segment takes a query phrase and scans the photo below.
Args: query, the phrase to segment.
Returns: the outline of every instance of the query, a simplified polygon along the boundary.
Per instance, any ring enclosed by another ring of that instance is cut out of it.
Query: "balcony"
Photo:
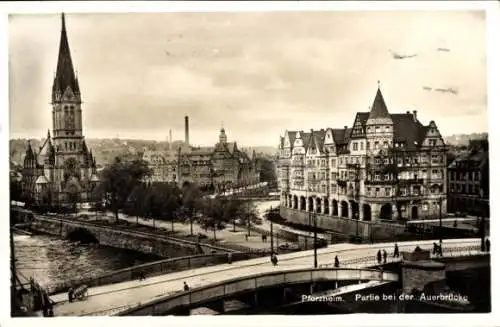
[[[361,169],[361,165],[359,164],[354,164],[348,163],[350,164],[346,164],[346,168],[348,169],[352,169],[356,170]]]
[[[419,178],[415,179],[415,178],[413,179],[399,179],[399,184],[404,185],[421,184],[423,184],[424,180],[425,179]]]
[[[366,185],[393,185],[398,183],[398,181],[396,180],[365,180],[364,183]]]

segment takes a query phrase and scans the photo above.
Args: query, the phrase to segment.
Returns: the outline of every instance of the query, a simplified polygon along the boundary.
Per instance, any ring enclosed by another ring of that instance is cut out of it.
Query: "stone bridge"
[[[91,222],[69,219],[58,218],[35,214],[34,219],[31,225],[31,229],[35,231],[83,242],[88,243],[98,243],[102,245],[152,254],[162,257],[178,257],[180,252],[189,255],[220,253],[237,252],[230,249],[220,247],[209,244],[193,242],[188,240],[129,229],[113,225],[108,226]]]
[[[263,273],[231,279],[223,282],[198,288],[191,291],[181,292],[158,299],[136,308],[132,308],[121,313],[120,316],[127,315],[146,316],[165,315],[182,313],[194,308],[206,305],[212,302],[219,302],[225,299],[232,298],[243,293],[252,293],[253,303],[254,306],[258,305],[259,300],[259,296],[255,296],[260,290],[280,287],[283,291],[283,297],[286,297],[286,286],[297,284],[307,284],[308,287],[315,284],[322,283],[334,283],[338,281],[343,281],[364,282],[368,281],[395,282],[399,280],[399,276],[397,273],[375,269],[361,269],[347,268],[333,269],[323,268],[321,269],[293,269],[282,271],[267,273]]]

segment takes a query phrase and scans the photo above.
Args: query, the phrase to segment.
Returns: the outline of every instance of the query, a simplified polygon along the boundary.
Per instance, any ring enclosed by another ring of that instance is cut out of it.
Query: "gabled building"
[[[281,190],[281,205],[293,211],[302,212],[314,212],[330,216],[341,217],[368,221],[375,220],[416,219],[426,217],[436,217],[446,209],[446,147],[434,120],[427,125],[422,124],[418,119],[416,111],[411,112],[390,114],[380,89],[378,88],[370,111],[356,113],[352,127],[322,129],[318,131],[286,131],[284,136],[280,138],[279,150],[278,177]]]
[[[62,25],[57,66],[52,89],[52,136],[49,130],[42,146],[38,149],[33,149],[28,141],[26,153],[24,157],[22,186],[25,197],[40,203],[55,205],[64,205],[77,202],[88,202],[91,193],[99,181],[96,172],[96,163],[91,151],[86,145],[82,129],[82,102],[79,83],[73,67],[67,35],[64,13],[62,16]]]
[[[143,158],[148,164],[152,171],[151,181],[162,182],[172,182],[180,186],[190,183],[196,184],[203,188],[213,187],[217,190],[221,190],[239,186],[244,186],[258,183],[260,179],[260,168],[254,151],[251,158],[243,151],[239,150],[236,142],[228,142],[224,127],[220,129],[219,140],[213,147],[196,147],[189,145],[188,120],[186,116],[185,122],[186,126],[185,141],[183,145],[176,149],[170,149],[166,151],[145,151]]]

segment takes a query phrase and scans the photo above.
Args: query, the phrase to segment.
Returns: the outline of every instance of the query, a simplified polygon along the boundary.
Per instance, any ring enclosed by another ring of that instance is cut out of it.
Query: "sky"
[[[174,140],[184,138],[184,115],[190,116],[190,142],[195,145],[212,145],[218,141],[219,128],[223,125],[230,141],[246,146],[276,146],[286,130],[304,130],[352,126],[356,112],[367,111],[376,94],[378,80],[390,113],[418,110],[419,120],[426,125],[433,119],[443,135],[487,131],[487,111],[485,14],[481,11],[457,12],[408,11],[404,12],[292,12],[236,13],[160,13],[66,14],[66,26],[74,66],[77,71],[83,100],[84,135],[88,138],[126,138],[167,140],[171,128]],[[50,92],[57,61],[61,24],[60,14],[19,14],[9,16],[9,89],[11,137],[42,138],[51,126]],[[416,57],[394,59],[394,53]],[[434,89],[453,89],[457,93],[439,92]],[[450,51],[438,51],[440,47]]]

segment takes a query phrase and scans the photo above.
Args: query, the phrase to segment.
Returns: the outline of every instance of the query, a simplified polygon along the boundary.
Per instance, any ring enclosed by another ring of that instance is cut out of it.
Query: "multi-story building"
[[[465,214],[489,217],[489,153],[487,140],[475,140],[470,142],[469,148],[467,153],[458,156],[448,167],[448,212]]]
[[[239,186],[249,185],[258,183],[260,178],[260,168],[254,151],[251,158],[243,151],[239,150],[236,142],[228,142],[224,127],[220,131],[219,140],[214,147],[194,147],[189,145],[189,126],[188,119],[186,116],[185,123],[185,141],[183,145],[176,149],[170,149],[166,151],[145,151],[143,158],[148,163],[152,171],[151,181],[174,182],[181,186],[187,183],[191,183],[198,184],[201,188],[213,187],[217,190]]]
[[[281,205],[292,210],[308,212],[312,211],[328,215],[368,221],[378,219],[416,219],[424,217],[435,217],[446,210],[446,147],[435,122],[424,125],[417,119],[417,111],[393,114],[389,113],[379,87],[369,112],[357,112],[351,129],[346,126],[340,129],[330,128],[307,132],[301,131],[286,131],[279,144],[279,173],[278,177],[281,194]]]
[[[33,149],[29,141],[26,151],[22,173],[22,188],[25,196],[38,202],[46,202],[61,205],[71,203],[88,201],[91,193],[99,181],[96,172],[96,163],[91,151],[86,145],[82,130],[82,103],[79,83],[74,71],[67,36],[64,13],[62,16],[62,25],[58,61],[52,89],[52,136],[49,130],[42,146],[38,149]]]

